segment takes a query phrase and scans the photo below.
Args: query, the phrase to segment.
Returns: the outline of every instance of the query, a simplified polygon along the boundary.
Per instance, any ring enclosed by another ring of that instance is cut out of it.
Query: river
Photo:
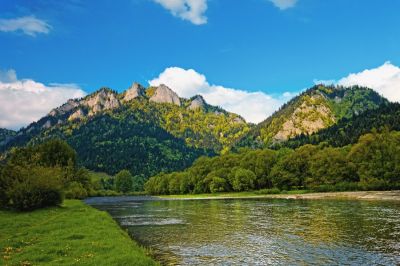
[[[154,257],[164,265],[342,265],[400,265],[400,206],[399,202],[342,200],[306,200],[260,199],[198,200],[147,200],[152,198],[91,198],[88,203],[99,209],[107,211],[122,227],[127,229],[133,238],[142,245],[152,250]]]

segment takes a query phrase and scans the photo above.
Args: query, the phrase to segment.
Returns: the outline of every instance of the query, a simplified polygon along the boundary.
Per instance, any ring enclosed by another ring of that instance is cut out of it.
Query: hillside
[[[297,136],[312,134],[335,124],[342,119],[349,119],[356,115],[360,114],[367,110],[372,110],[388,102],[387,100],[371,89],[356,86],[347,88],[330,86],[317,85],[307,90],[291,100],[280,108],[278,111],[255,127],[235,144],[235,147],[262,147],[274,145],[280,143]]]
[[[376,109],[364,111],[361,115],[354,116],[351,118],[342,118],[337,124],[317,132],[311,135],[301,135],[290,140],[283,144],[284,146],[294,148],[307,144],[317,144],[322,142],[326,142],[330,145],[337,147],[345,146],[346,145],[356,143],[361,135],[373,131],[373,129],[381,130],[382,128],[386,128],[392,130],[400,131],[400,103],[387,103]]]
[[[57,137],[65,140],[77,151],[80,164],[92,170],[105,172],[113,174],[124,168],[129,170],[136,175],[150,176],[162,171],[167,172],[174,170],[183,169],[191,164],[198,156],[215,154],[227,149],[234,142],[249,131],[249,126],[240,116],[207,104],[201,96],[195,96],[190,99],[179,98],[176,93],[166,86],[145,88],[135,82],[129,89],[120,94],[108,88],[103,88],[81,99],[70,100],[63,105],[53,110],[46,116],[22,129],[7,143],[0,146],[0,150],[5,151],[14,146],[39,143],[46,139]]]
[[[0,145],[2,145],[9,141],[12,137],[16,135],[16,132],[12,130],[1,128],[0,129]]]

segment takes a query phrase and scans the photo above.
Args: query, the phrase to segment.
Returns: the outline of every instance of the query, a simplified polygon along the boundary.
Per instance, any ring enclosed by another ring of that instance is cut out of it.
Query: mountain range
[[[158,173],[181,170],[191,165],[195,159],[204,155],[211,156],[244,147],[256,148],[271,147],[288,143],[293,146],[299,143],[314,142],[329,138],[311,137],[321,133],[332,137],[339,128],[352,128],[352,121],[360,121],[364,114],[369,114],[369,118],[379,113],[398,114],[398,109],[373,90],[362,87],[343,87],[316,85],[292,99],[271,116],[257,125],[249,124],[239,115],[228,112],[221,108],[207,104],[201,95],[196,95],[189,99],[179,97],[173,90],[164,85],[146,88],[135,82],[131,87],[120,94],[108,88],[103,88],[81,99],[71,99],[63,105],[52,110],[44,117],[17,132],[4,129],[0,130],[0,152],[6,155],[11,147],[40,143],[47,139],[56,137],[66,140],[77,152],[80,164],[92,170],[114,174],[123,169],[129,169],[133,174],[148,177]],[[360,122],[353,122],[358,128]],[[379,121],[376,117],[371,119]]]
[[[212,155],[228,149],[232,144],[249,131],[250,127],[240,116],[226,111],[221,108],[207,104],[202,97],[198,95],[188,99],[181,98],[173,91],[165,85],[146,88],[135,82],[130,88],[120,94],[108,88],[103,88],[81,99],[72,99],[58,108],[51,110],[49,114],[12,135],[4,131],[7,136],[3,138],[0,148],[3,152],[12,147],[39,143],[47,139],[57,137],[65,140],[77,151],[80,164],[92,170],[114,174],[122,169],[127,169],[138,175],[150,176],[161,171],[167,171],[182,169],[188,166],[197,158],[202,155]]]

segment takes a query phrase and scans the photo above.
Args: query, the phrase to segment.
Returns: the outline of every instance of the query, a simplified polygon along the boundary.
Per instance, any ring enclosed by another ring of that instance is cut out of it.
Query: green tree
[[[313,187],[323,185],[333,185],[337,184],[341,182],[358,182],[359,180],[354,164],[348,161],[347,157],[348,149],[346,148],[339,148],[327,147],[317,152],[311,159],[309,173],[310,171],[310,176],[305,179],[307,187]]]
[[[236,191],[245,191],[249,190],[254,189],[256,177],[254,173],[250,170],[245,169],[241,168],[237,168],[232,171],[234,171],[234,175],[231,181],[232,188]]]
[[[397,186],[400,184],[400,132],[390,132],[387,128],[380,134],[375,130],[371,133],[360,137],[358,143],[353,146],[349,154],[348,158],[356,165],[360,180],[368,189],[370,184],[371,186],[382,189],[390,187],[390,183]]]
[[[132,191],[133,182],[133,178],[131,174],[128,170],[121,170],[115,177],[115,184],[117,191],[125,193],[131,191]]]

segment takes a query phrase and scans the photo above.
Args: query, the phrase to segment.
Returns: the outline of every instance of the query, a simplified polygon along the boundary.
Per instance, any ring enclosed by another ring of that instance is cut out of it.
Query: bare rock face
[[[131,87],[125,92],[123,99],[124,102],[127,102],[141,96],[144,96],[145,94],[145,88],[141,85],[140,84],[135,82],[136,83],[133,83]]]
[[[101,90],[94,94],[90,97],[87,99],[83,100],[83,105],[84,105],[88,106],[90,110],[89,113],[90,116],[102,111],[107,110],[109,110],[117,108],[121,105],[115,93],[106,89],[101,89]]]
[[[311,134],[316,132],[321,129],[325,128],[331,125],[335,122],[335,117],[330,108],[320,102],[321,95],[315,95],[310,98],[308,103],[304,102],[296,109],[288,120],[283,123],[281,130],[272,138],[276,142],[284,141],[292,137],[302,134]]]
[[[49,114],[51,116],[62,115],[70,111],[79,105],[79,102],[76,100],[71,99],[67,101],[68,102],[59,107],[52,110]]]
[[[180,100],[177,94],[164,84],[162,84],[156,88],[153,96],[150,97],[150,101],[152,101],[158,103],[169,103],[174,104],[180,106],[181,104]]]
[[[85,115],[85,114],[81,108],[79,108],[79,109],[69,116],[68,120],[71,121],[79,119],[82,119]]]
[[[199,95],[196,95],[192,100],[188,108],[189,109],[191,110],[202,109],[205,107],[206,103],[203,97]]]

